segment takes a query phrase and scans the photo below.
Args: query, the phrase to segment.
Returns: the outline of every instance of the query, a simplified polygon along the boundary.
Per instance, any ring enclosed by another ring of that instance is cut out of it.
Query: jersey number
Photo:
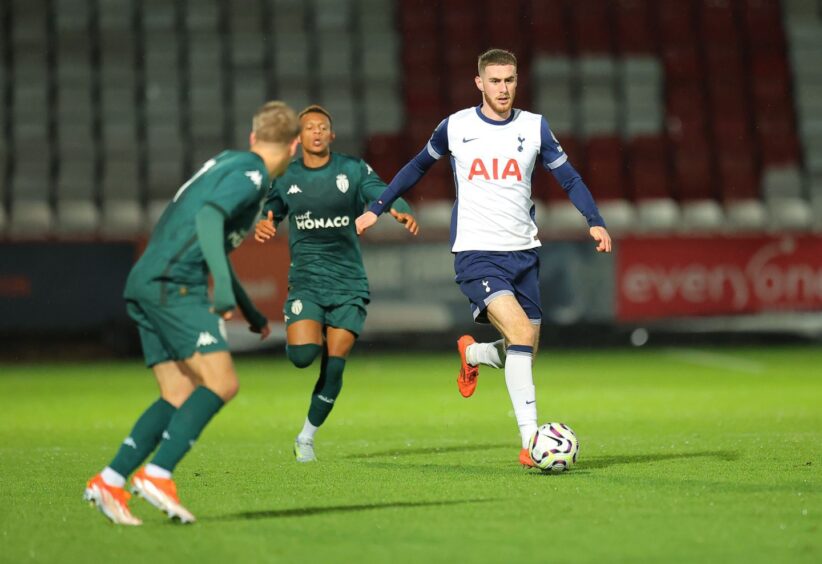
[[[184,184],[179,188],[174,197],[172,202],[176,202],[181,196],[186,189],[197,180],[197,179],[214,166],[216,165],[216,159],[211,159],[206,162],[198,172],[194,175]]]

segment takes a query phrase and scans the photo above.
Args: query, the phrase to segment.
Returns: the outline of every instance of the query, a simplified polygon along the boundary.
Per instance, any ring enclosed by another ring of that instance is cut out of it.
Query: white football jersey
[[[436,160],[450,153],[457,194],[452,216],[451,231],[452,252],[477,250],[482,251],[515,251],[539,247],[538,230],[534,220],[534,206],[531,196],[531,177],[538,156],[545,167],[552,170],[567,162],[567,157],[542,116],[522,110],[514,110],[507,121],[493,121],[481,114],[479,107],[472,107],[452,114],[438,126],[427,145],[427,152]]]

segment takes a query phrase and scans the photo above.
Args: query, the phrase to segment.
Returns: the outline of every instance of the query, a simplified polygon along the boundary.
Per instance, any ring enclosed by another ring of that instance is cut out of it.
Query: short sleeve
[[[547,121],[542,117],[540,131],[541,141],[540,156],[543,166],[548,170],[555,170],[569,160],[567,156],[559,142],[551,130]]]
[[[448,118],[446,118],[437,126],[426,146],[426,149],[429,155],[436,160],[438,160],[450,152],[448,141]]]

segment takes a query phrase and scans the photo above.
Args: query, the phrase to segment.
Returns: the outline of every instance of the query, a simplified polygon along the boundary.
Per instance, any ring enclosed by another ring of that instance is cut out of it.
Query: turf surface
[[[541,421],[558,420],[572,425],[582,444],[579,464],[565,475],[546,475],[517,466],[518,439],[501,372],[483,368],[476,395],[467,401],[456,392],[454,357],[441,355],[373,356],[362,346],[349,361],[341,400],[317,438],[318,465],[299,465],[292,460],[291,443],[303,420],[316,368],[300,371],[277,359],[239,359],[242,392],[214,421],[175,473],[183,502],[200,518],[196,526],[175,526],[142,500],[133,500],[132,508],[145,522],[141,528],[114,527],[80,500],[84,481],[106,464],[138,415],[157,394],[148,374],[137,361],[123,363],[0,365],[0,562],[373,562],[551,562],[821,562],[822,553],[822,350],[807,348],[568,352],[544,351],[535,369]]]

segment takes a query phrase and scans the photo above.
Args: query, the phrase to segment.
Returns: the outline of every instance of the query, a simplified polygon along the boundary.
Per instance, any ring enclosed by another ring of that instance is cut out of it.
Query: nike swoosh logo
[[[463,143],[467,143],[477,139],[479,138],[475,138],[467,139],[464,137],[462,141]]]
[[[535,399],[534,401],[525,401],[526,405],[534,404],[535,403]]]

